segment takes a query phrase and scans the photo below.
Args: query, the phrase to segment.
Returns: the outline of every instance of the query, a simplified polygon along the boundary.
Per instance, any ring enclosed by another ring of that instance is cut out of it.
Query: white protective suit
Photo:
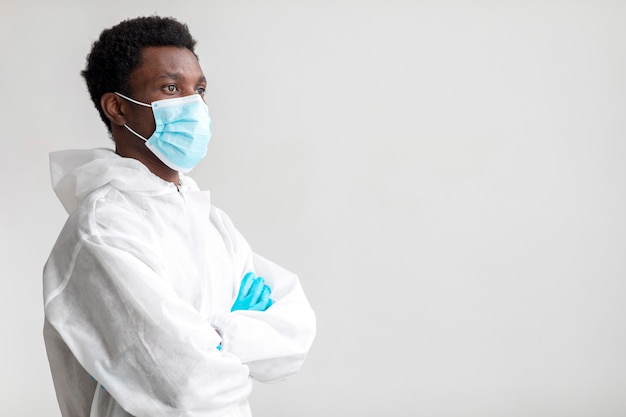
[[[45,313],[44,336],[56,393],[63,417],[175,416],[180,417],[251,416],[247,400],[251,389],[251,377],[264,382],[278,381],[298,371],[312,343],[315,333],[315,316],[295,275],[255,254],[224,213],[210,204],[209,192],[199,190],[191,178],[182,175],[180,191],[172,184],[154,175],[139,161],[121,157],[110,150],[59,151],[51,155],[52,184],[69,217],[44,268],[43,285]],[[264,277],[272,292],[273,305],[265,311],[230,311],[243,277],[248,270]]]

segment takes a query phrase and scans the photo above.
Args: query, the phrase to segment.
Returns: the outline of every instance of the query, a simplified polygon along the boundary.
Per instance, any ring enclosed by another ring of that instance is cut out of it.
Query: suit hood
[[[83,150],[66,150],[49,153],[52,187],[68,214],[72,211],[95,190],[107,185],[124,192],[132,192],[150,195],[158,195],[177,191],[173,184],[166,181],[155,175],[142,163],[136,159],[121,157],[110,149],[87,149]],[[181,184],[189,186],[191,179],[180,174]]]

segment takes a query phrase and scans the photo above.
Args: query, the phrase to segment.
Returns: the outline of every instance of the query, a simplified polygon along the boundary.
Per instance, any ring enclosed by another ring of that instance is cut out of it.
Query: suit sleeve
[[[251,377],[263,382],[276,382],[284,379],[300,370],[312,344],[316,333],[316,316],[310,305],[297,275],[253,252],[246,241],[230,223],[228,219],[224,219],[224,226],[228,228],[235,254],[234,258],[239,260],[241,277],[247,272],[254,271],[258,276],[262,276],[271,289],[271,297],[274,301],[273,305],[265,311],[252,311],[240,310],[225,313],[216,317],[214,324],[222,336],[224,350],[240,358],[243,363],[249,366]],[[233,289],[232,297],[234,301],[241,282],[240,278]]]
[[[144,245],[129,238],[124,239],[95,235],[84,239],[74,248],[58,248],[63,253],[71,253],[71,258],[56,262],[53,256],[46,267],[46,274],[55,277],[46,292],[45,309],[46,318],[55,329],[84,369],[105,388],[128,413],[138,417],[197,415],[210,416],[223,415],[220,410],[245,400],[250,392],[249,368],[235,355],[215,349],[221,339],[213,327],[194,309],[177,296],[160,271],[159,256]]]

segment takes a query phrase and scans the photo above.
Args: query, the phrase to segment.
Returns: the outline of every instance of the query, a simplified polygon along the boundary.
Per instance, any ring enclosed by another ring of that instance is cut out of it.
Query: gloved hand
[[[232,306],[231,311],[242,310],[247,310],[264,311],[274,303],[270,297],[271,293],[271,289],[265,283],[263,277],[256,277],[253,272],[248,272],[243,278],[237,298]]]

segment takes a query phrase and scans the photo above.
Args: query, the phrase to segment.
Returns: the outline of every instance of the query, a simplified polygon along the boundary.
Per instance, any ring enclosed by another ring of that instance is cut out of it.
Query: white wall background
[[[626,3],[618,1],[398,1],[243,1],[3,1],[0,16],[0,76],[3,98],[0,102],[2,199],[0,263],[0,364],[0,414],[10,416],[59,416],[42,340],[41,269],[66,216],[49,186],[47,155],[52,150],[111,145],[79,75],[89,48],[102,29],[129,17],[156,13],[174,16],[188,23],[199,43],[197,51],[210,83],[207,96],[215,127],[209,156],[193,174],[201,186],[211,189],[214,202],[226,210],[257,251],[299,273],[318,316],[319,334],[304,369],[296,378],[276,386],[257,385],[251,401],[256,417],[371,416],[483,417],[520,416],[626,416],[626,163]]]

